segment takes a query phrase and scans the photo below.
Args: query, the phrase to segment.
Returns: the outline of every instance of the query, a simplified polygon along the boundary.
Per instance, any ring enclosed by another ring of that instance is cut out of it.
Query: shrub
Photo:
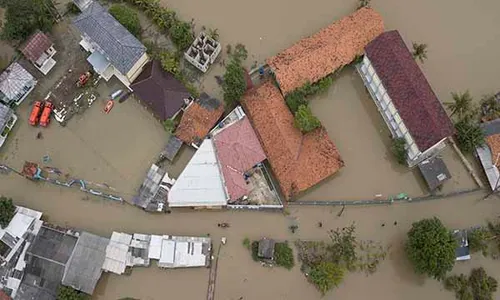
[[[73,288],[61,285],[58,289],[57,296],[57,300],[89,300],[90,296],[88,295],[73,289]]]
[[[0,199],[0,227],[5,228],[9,223],[13,217],[15,213],[16,208],[13,203],[12,199],[1,196]]]
[[[314,266],[309,274],[309,279],[318,289],[323,295],[327,292],[332,288],[338,286],[342,282],[345,273],[345,269],[339,265],[331,262],[322,262],[315,266]]]
[[[234,106],[241,98],[244,94],[247,88],[246,84],[245,75],[245,71],[241,64],[240,59],[232,58],[230,62],[226,67],[226,71],[223,77],[223,86],[222,84],[223,92],[223,96],[227,106],[230,107]]]
[[[484,228],[480,228],[478,229],[472,230],[468,235],[469,248],[471,252],[471,253],[482,252],[482,254],[486,256],[488,253],[489,243],[488,245],[488,240],[491,239],[492,235],[488,229]]]
[[[109,13],[132,34],[137,37],[141,35],[141,28],[139,18],[135,10],[125,5],[117,4],[113,4],[109,9]]]
[[[425,274],[437,279],[441,279],[453,268],[455,261],[455,251],[457,243],[452,234],[442,223],[439,219],[434,217],[430,219],[426,219],[413,223],[412,227],[408,233],[408,240],[405,246],[406,252],[410,261],[413,265],[416,272],[420,274]]]
[[[194,40],[194,37],[191,30],[191,24],[187,22],[176,20],[172,25],[169,32],[173,43],[176,45],[179,51],[182,51],[186,49],[191,45]]]
[[[303,105],[308,105],[308,101],[300,91],[294,91],[292,92],[286,96],[286,102],[288,107],[293,114],[295,114],[300,106]]]
[[[359,0],[358,5],[358,9],[360,9],[364,7],[370,7],[370,0]]]
[[[169,132],[167,133],[172,133],[175,128],[175,124],[174,120],[170,119],[168,119],[164,121],[163,124],[165,131]]]
[[[17,0],[7,2],[6,7],[5,20],[2,30],[2,38],[10,41],[14,41],[16,40],[21,41],[37,30],[40,30],[46,32],[51,30],[54,20],[51,9],[53,9],[52,3],[48,0],[41,0],[37,1],[33,0]]]
[[[395,157],[398,163],[403,165],[406,164],[407,154],[406,146],[406,142],[404,138],[402,137],[397,137],[399,138],[394,138],[392,141],[391,150]]]
[[[259,256],[258,258],[258,254],[259,242],[257,241],[253,241],[251,244],[251,251],[252,259],[255,261],[260,261]]]
[[[318,118],[313,115],[310,109],[310,108],[305,105],[300,105],[297,110],[295,114],[295,120],[294,125],[304,133],[310,132],[311,131],[317,128],[321,127],[321,123]]]
[[[484,133],[483,132],[478,124],[469,118],[464,118],[455,123],[456,135],[458,147],[463,151],[467,153],[470,153],[478,147],[484,145],[485,141]]]
[[[176,55],[173,53],[169,51],[165,50],[162,50],[158,55],[162,68],[166,71],[174,75],[177,79],[180,73],[180,66],[179,61]]]
[[[498,284],[496,279],[487,275],[486,271],[482,268],[478,268],[472,269],[468,278],[463,274],[447,277],[444,283],[445,289],[455,292],[456,299],[463,300],[493,300],[493,295],[497,290]]]
[[[249,238],[245,237],[243,241],[243,246],[248,249],[250,250],[251,248],[251,242]]]
[[[67,13],[75,15],[80,13],[80,10],[77,5],[73,2],[68,2],[66,6],[66,9]]]
[[[282,242],[284,243],[276,243],[275,246],[275,250],[274,255],[276,264],[285,268],[289,270],[293,268],[294,266],[294,260],[293,251],[291,247],[289,246],[287,242]]]

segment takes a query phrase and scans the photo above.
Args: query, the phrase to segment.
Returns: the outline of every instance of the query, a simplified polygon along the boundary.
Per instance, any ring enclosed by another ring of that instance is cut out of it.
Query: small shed
[[[170,135],[169,139],[165,148],[160,155],[161,158],[165,158],[172,162],[180,150],[180,149],[182,145],[182,140],[181,140],[174,135]]]
[[[270,260],[274,259],[274,251],[276,242],[275,241],[271,239],[264,238],[259,241],[258,252],[258,257],[261,258],[266,259],[270,259]]]
[[[421,173],[430,191],[435,191],[439,187],[446,181],[452,177],[446,165],[442,159],[438,157],[434,157],[425,160],[421,162],[418,166]]]

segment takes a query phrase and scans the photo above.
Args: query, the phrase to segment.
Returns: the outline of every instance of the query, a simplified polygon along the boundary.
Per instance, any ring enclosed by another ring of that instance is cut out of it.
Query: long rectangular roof
[[[344,163],[336,147],[323,127],[317,129],[306,134],[302,134],[294,125],[294,117],[286,105],[283,97],[279,90],[270,80],[260,86],[246,93],[242,100],[243,104],[258,135],[269,162],[284,195],[288,199],[301,192],[315,185],[338,171],[343,167]]]
[[[215,152],[213,141],[210,139],[205,139],[200,146],[181,174],[172,187],[168,195],[168,200],[169,206],[174,207],[212,206],[222,206],[227,204],[227,198],[223,181],[222,175],[219,168]]]
[[[454,134],[454,128],[452,123],[424,75],[412,56],[398,31],[394,30],[383,33],[369,44],[365,50],[366,54],[398,112],[420,151],[423,152],[445,138]]]
[[[123,75],[127,74],[141,57],[146,53],[146,47],[110,14],[97,1],[93,1],[82,13],[73,19],[73,23],[80,32],[89,37],[100,47],[99,52],[105,56]]]
[[[365,46],[376,37],[383,32],[384,28],[382,17],[372,9],[368,8],[361,8],[352,14],[337,21],[309,37],[304,38],[292,46],[273,57],[269,58],[267,62],[273,71],[283,93],[287,94],[309,82],[313,83],[326,76],[332,73],[339,68],[353,61],[357,55],[361,55]]]

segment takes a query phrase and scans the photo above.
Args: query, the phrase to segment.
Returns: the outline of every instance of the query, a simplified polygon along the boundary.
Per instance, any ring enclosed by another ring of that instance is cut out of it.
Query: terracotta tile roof
[[[47,49],[48,50],[54,43],[49,39],[47,35],[40,31],[38,31],[31,36],[20,50],[26,58],[35,63]]]
[[[174,134],[181,140],[187,144],[198,143],[203,140],[221,117],[224,112],[224,108],[218,100],[214,98],[210,98],[207,94],[203,94],[200,98],[191,104],[184,112],[180,122]]]
[[[275,74],[277,80],[283,93],[287,94],[309,82],[313,83],[352,61],[358,55],[362,54],[365,46],[385,30],[382,18],[378,13],[369,8],[363,8],[350,15],[339,20],[315,34],[301,40],[289,48],[275,56],[268,59],[267,62]]]
[[[321,128],[304,135],[293,125],[293,116],[286,105],[283,97],[278,89],[272,82],[268,81],[261,86],[250,91],[244,96],[242,102],[249,116],[258,135],[274,174],[278,181],[284,196],[289,199],[298,193],[304,191],[337,172],[344,164],[337,149],[327,134],[325,129]]]
[[[423,152],[444,138],[453,135],[454,131],[453,125],[424,75],[410,53],[398,31],[388,31],[379,36],[366,47],[366,54],[374,68],[387,92],[418,147]]]
[[[5,291],[1,290],[0,291],[0,300],[10,300],[12,299]]]
[[[492,164],[495,164],[496,159],[500,153],[500,134],[495,134],[486,137],[486,142],[490,149],[492,154]],[[496,165],[498,167],[500,167],[500,160],[499,160]]]
[[[141,73],[130,86],[134,92],[153,112],[161,121],[171,118],[183,107],[185,103],[183,100],[191,96],[185,86],[170,73],[163,70],[159,61],[154,60],[147,63]]]
[[[244,173],[257,164],[265,160],[266,156],[262,148],[255,132],[250,123],[249,118],[246,117],[232,124],[215,135],[213,138],[219,163],[221,167],[229,197],[229,201],[234,201],[248,194],[249,190],[244,178]]]

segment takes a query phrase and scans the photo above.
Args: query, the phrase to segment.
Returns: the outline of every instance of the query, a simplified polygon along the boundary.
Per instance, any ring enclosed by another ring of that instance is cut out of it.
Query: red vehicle
[[[51,102],[47,101],[48,102],[45,102],[44,108],[40,118],[40,124],[42,127],[46,127],[49,125],[50,121],[50,116],[54,106]]]
[[[110,112],[114,105],[114,101],[112,100],[108,100],[106,106],[104,107],[104,111],[107,115]]]
[[[39,125],[38,124],[40,118],[40,115],[42,111],[42,102],[40,101],[35,101],[29,119],[29,124],[33,126]]]

